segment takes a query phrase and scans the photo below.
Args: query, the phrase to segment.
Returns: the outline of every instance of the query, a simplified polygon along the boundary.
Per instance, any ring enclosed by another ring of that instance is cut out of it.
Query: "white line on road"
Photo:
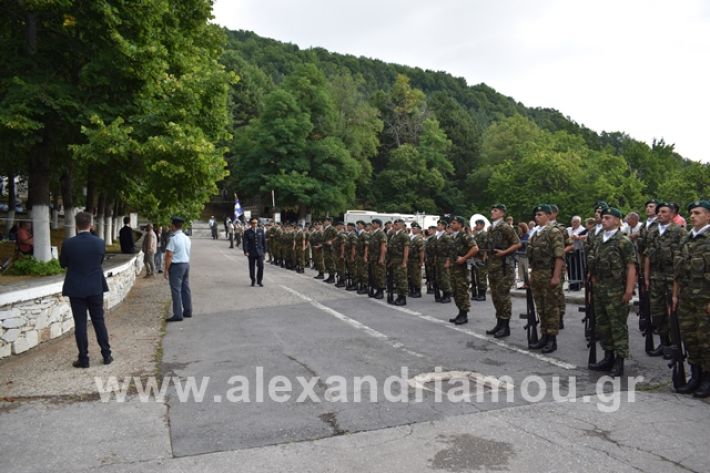
[[[489,342],[515,352],[526,355],[544,362],[569,370],[574,370],[578,366],[550,357],[529,351],[509,344],[503,341],[478,333],[473,330],[450,324],[449,322],[406,308],[397,306],[393,306],[379,300],[368,299],[371,301],[385,306],[417,317],[423,320],[439,324],[450,329],[466,334],[475,338]]]
[[[418,353],[407,348],[401,343],[393,340],[385,334],[378,331],[333,309],[328,307],[305,295],[287,286],[281,285],[282,288],[286,290],[317,308],[348,324],[354,328],[362,331],[366,333],[370,336],[379,340],[385,341],[396,349],[401,350],[411,355],[421,358],[425,358],[425,355]]]

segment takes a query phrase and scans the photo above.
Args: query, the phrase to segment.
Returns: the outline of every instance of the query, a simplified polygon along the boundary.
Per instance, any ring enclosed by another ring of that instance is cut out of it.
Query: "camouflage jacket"
[[[409,247],[409,261],[413,263],[419,264],[420,253],[425,247],[425,241],[423,236],[420,233],[419,235],[410,236]]]
[[[369,247],[370,234],[363,230],[357,235],[356,252],[358,258],[364,258],[365,254],[365,249]]]
[[[504,250],[515,244],[519,244],[520,240],[515,230],[510,225],[505,222],[501,222],[495,226],[491,226],[487,234],[487,240],[485,248],[489,250],[487,264],[490,270],[502,268],[504,264],[511,268],[515,265],[514,253],[502,257],[496,256],[493,250],[497,249]]]
[[[426,238],[425,245],[425,253],[426,259],[429,263],[433,262],[436,256],[437,252],[436,246],[437,242],[435,234]]]
[[[662,236],[660,233],[660,225],[655,226],[648,234],[645,242],[645,256],[649,258],[651,269],[651,279],[672,279],[674,268],[674,264],[680,255],[681,242],[686,233],[685,229],[672,222],[670,222]]]
[[[392,258],[399,260],[403,259],[404,253],[404,249],[409,246],[410,240],[405,230],[402,230],[398,232],[393,232],[388,244],[388,255]]]
[[[450,248],[449,256],[455,264],[456,258],[466,255],[472,247],[477,246],[475,238],[471,235],[467,234],[462,230],[457,233],[454,237],[449,237],[451,241]]]
[[[699,234],[694,237],[689,233],[683,237],[681,244],[681,250],[675,265],[675,275],[676,279],[682,288],[689,288],[695,295],[706,298],[710,297],[710,231],[707,230],[703,233]]]
[[[620,288],[622,292],[625,290],[628,264],[636,264],[636,252],[633,244],[630,239],[619,230],[604,243],[603,236],[595,246],[592,253],[588,255],[588,263],[589,273],[595,278],[598,283]]]
[[[378,261],[380,256],[380,245],[384,242],[386,246],[387,237],[382,229],[378,229],[373,232],[369,240],[369,257],[370,261]]]
[[[444,260],[449,257],[451,251],[451,247],[452,239],[449,235],[444,232],[436,241],[436,256],[440,258],[440,260]]]
[[[553,225],[548,225],[540,229],[530,238],[527,249],[527,255],[530,266],[532,270],[553,270],[556,258],[564,258],[564,238],[559,229]]]

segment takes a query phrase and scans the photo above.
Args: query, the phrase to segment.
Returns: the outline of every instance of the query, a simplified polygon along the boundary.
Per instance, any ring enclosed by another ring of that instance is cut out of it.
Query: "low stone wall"
[[[56,338],[72,330],[74,323],[68,298],[61,295],[64,275],[19,283],[0,291],[0,359],[24,352],[48,340]],[[143,268],[143,252],[132,255],[114,255],[103,265],[110,292],[104,294],[104,306],[107,310],[119,304],[129,293],[137,276]]]

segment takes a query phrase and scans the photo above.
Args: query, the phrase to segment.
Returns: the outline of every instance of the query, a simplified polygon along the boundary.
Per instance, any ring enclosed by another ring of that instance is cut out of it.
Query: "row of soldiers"
[[[468,230],[462,217],[455,217],[449,222],[442,220],[424,231],[414,223],[409,234],[402,220],[384,224],[379,220],[345,225],[327,220],[310,228],[294,226],[273,226],[266,231],[272,263],[302,272],[310,262],[318,272],[317,279],[382,300],[386,289],[392,305],[406,305],[408,297],[422,297],[422,268],[426,276],[427,293],[433,293],[437,302],[450,303],[453,298],[459,312],[449,321],[459,325],[468,323],[469,299],[469,272],[473,283],[471,299],[484,300],[487,279],[496,313],[496,325],[485,332],[497,338],[509,337],[512,307],[510,293],[515,281],[515,253],[521,245],[517,232],[504,220],[508,209],[501,203],[491,207],[491,224],[487,232],[482,224]],[[600,201],[595,207],[596,228],[586,236],[585,246],[588,274],[596,315],[596,334],[604,351],[604,358],[588,368],[621,377],[628,354],[628,322],[629,306],[640,273],[642,286],[650,293],[652,326],[662,343],[648,355],[667,357],[670,343],[668,316],[668,293],[672,294],[673,309],[677,308],[682,334],[691,368],[691,378],[676,390],[704,398],[710,394],[710,202],[703,200],[688,205],[692,227],[689,233],[672,221],[672,204],[651,200],[645,204],[647,219],[638,235],[625,236],[619,231],[623,216],[620,210]],[[531,272],[525,283],[532,290],[542,336],[529,348],[551,353],[557,349],[557,337],[564,324],[565,300],[563,289],[565,266],[564,254],[572,245],[563,225],[557,223],[558,207],[541,203],[533,209],[536,226],[530,233],[526,252]],[[467,265],[473,261],[470,273]]]

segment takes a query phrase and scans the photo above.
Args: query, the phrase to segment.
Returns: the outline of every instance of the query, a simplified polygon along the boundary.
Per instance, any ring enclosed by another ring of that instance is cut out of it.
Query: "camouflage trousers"
[[[451,293],[452,288],[451,287],[449,272],[449,269],[445,268],[445,258],[437,258],[436,271],[436,279],[438,287],[440,290],[446,293]]]
[[[670,328],[667,310],[667,291],[672,288],[672,279],[655,278],[652,276],[649,282],[649,295],[651,319],[655,333],[661,335],[668,336]]]
[[[410,259],[407,270],[408,277],[410,286],[417,289],[421,288],[422,279],[421,274],[421,266],[419,265],[419,261],[418,257],[413,259]]]
[[[458,309],[462,311],[468,311],[470,307],[470,300],[468,294],[469,283],[468,274],[468,269],[466,264],[459,265],[454,263],[449,269],[449,273],[451,278],[451,286],[455,303]]]
[[[318,272],[319,273],[324,273],[323,252],[322,248],[317,249],[313,247],[312,251],[315,268]]]
[[[345,271],[346,277],[350,279],[352,283],[353,282],[355,281],[355,261],[348,258],[346,258],[345,263]]]
[[[594,283],[593,299],[596,322],[595,330],[601,346],[606,351],[612,351],[617,356],[628,359],[629,353],[629,336],[628,325],[629,305],[623,302],[622,298],[624,293],[625,287],[617,282],[607,282],[601,280]]]
[[[557,335],[559,331],[559,322],[560,316],[559,309],[559,305],[556,299],[556,288],[550,287],[550,280],[552,277],[552,270],[546,269],[538,269],[532,271],[530,281],[535,303],[538,313],[540,321],[540,330],[543,335]]]
[[[710,372],[710,316],[707,312],[707,308],[710,301],[710,295],[706,291],[699,293],[688,287],[682,287],[679,295],[678,316],[681,335],[688,353],[688,362],[701,366],[704,372]]]
[[[345,277],[345,259],[343,258],[337,257],[335,263],[336,269],[336,273],[338,277]]]
[[[428,257],[425,260],[425,274],[426,278],[429,283],[433,284],[435,277],[436,270],[435,269],[435,259]]]
[[[356,282],[363,285],[368,285],[368,265],[365,261],[363,256],[356,256],[356,270],[355,268],[356,275]]]
[[[558,287],[557,285],[556,292],[556,298],[558,306],[559,312],[561,318],[565,314],[566,308],[566,301],[564,291],[564,284],[566,271],[566,267],[567,266],[563,265],[560,275],[560,283]]]
[[[479,294],[485,294],[488,288],[489,271],[485,263],[481,260],[475,260],[472,269],[472,285],[471,289],[476,291]]]
[[[514,283],[514,269],[509,266],[504,268],[500,267],[491,270],[488,275],[491,291],[491,295],[496,312],[496,317],[500,319],[507,320],[511,319],[512,309],[511,295],[510,292]]]
[[[377,259],[373,259],[369,262],[372,279],[372,284],[374,289],[383,290],[385,289],[385,275],[386,269],[384,265],[380,264]]]
[[[335,257],[332,246],[324,246],[323,253],[323,259],[324,263],[325,271],[330,274],[335,274]]]
[[[398,296],[406,296],[408,292],[407,270],[407,266],[402,267],[402,259],[394,257],[390,261],[390,267],[393,275],[393,279],[396,292]]]
[[[300,268],[305,268],[305,252],[303,248],[301,247],[297,247],[295,251],[296,263],[296,265]]]

